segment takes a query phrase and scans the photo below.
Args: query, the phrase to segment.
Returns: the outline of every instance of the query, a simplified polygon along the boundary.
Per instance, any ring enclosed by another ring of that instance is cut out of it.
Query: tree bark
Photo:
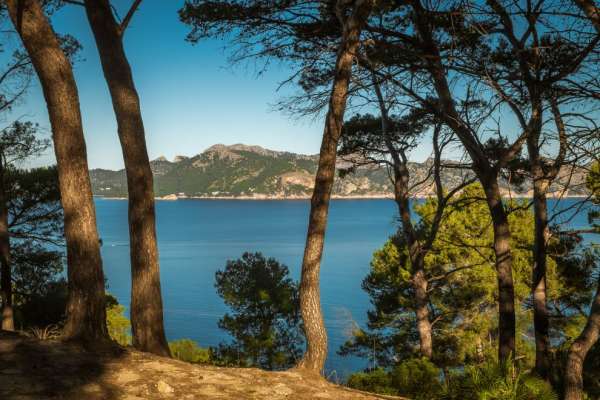
[[[515,355],[516,345],[516,326],[514,285],[512,273],[512,259],[510,242],[511,236],[508,218],[502,202],[502,197],[499,188],[496,175],[483,180],[483,185],[489,210],[490,210],[494,234],[494,243],[495,263],[498,288],[499,316],[498,339],[498,357],[501,362],[509,360]]]
[[[327,355],[327,333],[324,325],[320,301],[319,277],[330,198],[335,174],[337,148],[341,133],[353,62],[359,44],[360,34],[372,9],[372,0],[357,0],[351,15],[347,17],[343,23],[343,31],[336,62],[334,79],[326,118],[314,188],[311,200],[308,229],[301,274],[300,291],[300,305],[307,345],[306,351],[296,368],[312,373],[322,373]],[[340,15],[340,20],[345,19]]]
[[[508,161],[522,146],[525,137],[519,138],[510,149],[496,165],[492,165],[489,160],[471,127],[462,119],[455,107],[455,103],[446,76],[445,69],[441,62],[442,58],[432,33],[428,20],[429,16],[419,0],[412,0],[416,29],[422,41],[421,46],[425,53],[424,60],[432,78],[434,87],[439,99],[435,112],[436,116],[446,123],[457,135],[473,162],[473,169],[483,187],[486,197],[486,201],[491,215],[494,233],[494,243],[495,261],[499,298],[499,323],[498,334],[499,340],[498,355],[501,362],[507,361],[515,354],[516,332],[516,324],[514,294],[514,284],[512,274],[512,261],[510,241],[511,237],[507,215],[503,205],[498,183],[499,165]]]
[[[1,330],[14,331],[13,301],[12,290],[12,277],[10,259],[10,239],[8,221],[8,200],[6,195],[5,180],[5,170],[3,161],[0,158],[0,269],[0,297],[2,301],[2,317]]]
[[[585,359],[589,351],[595,344],[598,340],[600,335],[600,278],[598,281],[598,287],[588,320],[586,325],[579,337],[575,340],[569,350],[565,371],[565,400],[583,400],[583,368]]]
[[[387,148],[392,158],[394,174],[394,196],[402,225],[402,231],[409,249],[409,256],[413,272],[411,279],[412,285],[415,292],[415,308],[416,326],[419,337],[419,344],[421,356],[431,359],[433,354],[432,333],[432,326],[429,316],[429,310],[428,281],[425,274],[424,261],[426,254],[415,231],[411,216],[410,197],[409,187],[410,175],[407,165],[407,158],[404,151],[398,151],[390,138],[388,129],[389,123],[389,114],[381,90],[380,86],[374,73],[372,75],[373,84],[381,113],[381,126]],[[430,234],[435,235],[437,231]]]
[[[85,5],[88,19],[92,29],[100,56],[103,72],[108,85],[118,126],[118,130],[124,161],[128,188],[130,252],[132,280],[131,297],[131,321],[134,347],[140,350],[164,356],[171,356],[164,331],[158,252],[156,238],[153,177],[146,147],[145,134],[138,94],[134,83],[130,66],[123,47],[123,31],[115,19],[108,0],[86,0]]]
[[[389,142],[387,148],[391,150],[394,161],[394,190],[395,200],[398,207],[403,233],[408,246],[409,254],[412,270],[411,284],[414,290],[414,302],[417,331],[419,335],[419,343],[421,356],[431,359],[433,354],[432,333],[432,326],[429,316],[429,310],[428,281],[425,274],[424,261],[425,253],[416,235],[410,214],[409,187],[409,172],[405,163],[401,161],[399,156],[391,144]]]
[[[533,183],[534,233],[532,280],[532,295],[534,319],[534,327],[536,351],[535,371],[541,377],[547,380],[550,366],[549,314],[547,307],[547,288],[546,284],[547,264],[547,241],[549,234],[548,228],[547,191],[550,183],[555,177],[560,166],[556,166],[556,172],[545,173],[544,163],[540,155],[540,140],[542,133],[542,119],[543,109],[541,99],[541,92],[534,81],[527,79],[527,83],[532,110],[529,124],[523,128],[528,130],[527,143],[531,177]],[[563,140],[561,140],[561,154],[563,153]],[[560,154],[556,162],[562,162]],[[525,65],[521,70],[527,72]],[[561,131],[561,139],[563,135]]]
[[[550,366],[549,352],[550,348],[549,329],[549,316],[547,306],[546,280],[547,268],[548,215],[545,182],[540,180],[536,181],[534,175],[534,200],[533,198],[535,226],[533,257],[534,261],[532,272],[532,291],[534,318],[534,324],[536,351],[536,360],[535,369],[538,375],[543,378],[547,378]]]
[[[579,7],[590,20],[600,35],[600,11],[599,7],[595,4],[594,0],[573,0],[575,4]]]
[[[48,110],[51,125],[59,179],[61,198],[64,214],[64,226],[67,249],[69,296],[67,306],[67,318],[63,333],[64,339],[77,340],[92,343],[108,340],[106,324],[105,291],[99,240],[96,225],[96,218],[90,182],[77,88],[70,62],[62,50],[59,42],[38,0],[5,0],[12,21],[30,57],[41,84]]]

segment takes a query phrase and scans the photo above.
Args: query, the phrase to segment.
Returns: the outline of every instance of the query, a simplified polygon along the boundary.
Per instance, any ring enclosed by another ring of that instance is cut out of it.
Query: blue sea
[[[227,260],[238,258],[246,251],[258,251],[287,265],[294,279],[299,280],[310,201],[180,200],[176,201],[157,201],[157,228],[166,332],[168,339],[192,338],[202,346],[213,346],[228,338],[226,333],[218,328],[217,322],[227,310],[214,288],[215,271],[224,268]],[[329,340],[329,352],[326,369],[331,378],[342,378],[367,366],[367,360],[339,356],[336,352],[349,336],[356,324],[364,326],[369,302],[367,295],[361,290],[361,282],[367,273],[371,256],[397,228],[397,210],[392,200],[332,200],[321,271],[321,298]],[[103,242],[102,254],[109,292],[127,307],[130,300],[130,273],[127,216],[127,201],[96,198],[98,228]],[[576,228],[585,226],[587,213],[570,211],[556,218]],[[551,201],[551,210],[564,210],[575,204],[578,199],[566,199],[559,203]]]

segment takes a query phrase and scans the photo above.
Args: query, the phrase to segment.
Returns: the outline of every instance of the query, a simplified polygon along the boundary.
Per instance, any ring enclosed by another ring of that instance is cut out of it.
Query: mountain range
[[[156,196],[163,199],[194,198],[286,199],[310,198],[318,161],[318,155],[305,155],[271,150],[260,147],[240,144],[230,145],[217,144],[192,157],[176,156],[171,162],[163,156],[151,161]],[[332,196],[338,198],[384,198],[393,196],[387,168],[369,165],[360,167],[350,174],[336,175]],[[90,173],[94,195],[115,198],[120,198],[128,196],[125,170],[92,169]],[[414,192],[415,197],[424,197],[432,194],[433,183],[428,178],[431,161],[409,163],[413,182],[422,182]],[[567,196],[585,196],[585,174],[582,170],[574,173],[563,171],[553,190],[558,192],[568,185]],[[445,186],[450,187],[462,181],[471,172],[455,168],[444,169],[442,179]],[[526,183],[521,189],[510,187],[512,194],[529,197],[531,193]],[[351,165],[348,161],[338,160],[338,170],[346,169]],[[509,187],[507,182],[502,182],[502,190],[508,195]]]

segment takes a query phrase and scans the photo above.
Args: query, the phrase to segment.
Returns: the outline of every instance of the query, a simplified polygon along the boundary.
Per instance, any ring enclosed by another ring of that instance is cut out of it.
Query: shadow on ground
[[[223,368],[192,364],[139,352],[129,348],[121,348],[97,352],[87,351],[77,345],[55,341],[41,341],[20,334],[0,331],[0,400],[62,399],[67,400],[101,400],[224,399],[247,400],[310,400],[319,399],[342,400],[353,399],[362,400],[392,398],[359,392],[333,384],[321,378],[305,375],[297,371],[270,372],[252,368]]]
[[[74,344],[67,344],[54,341],[41,341],[13,332],[0,331],[0,399],[7,400],[64,398],[95,399],[119,398],[119,388],[111,385],[100,385],[93,383],[106,372],[107,365],[116,362],[124,355],[125,351],[115,351],[93,354]]]

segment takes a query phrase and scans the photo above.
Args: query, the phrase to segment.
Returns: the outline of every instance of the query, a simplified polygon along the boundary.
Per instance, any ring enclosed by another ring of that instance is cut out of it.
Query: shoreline
[[[155,197],[156,201],[200,200],[232,200],[255,201],[290,201],[294,200],[301,201],[311,200],[311,196],[289,196],[285,197],[279,196],[195,196],[185,196],[168,195],[160,197]],[[346,196],[332,195],[330,200],[393,200],[393,195],[352,195]],[[584,199],[590,197],[586,195],[548,195],[547,199],[574,198]],[[93,195],[93,197],[105,200],[127,200],[127,197],[118,197],[98,195]],[[532,196],[525,195],[507,196],[503,196],[503,198],[524,199],[532,199]],[[427,199],[436,196],[415,195],[411,199]]]

